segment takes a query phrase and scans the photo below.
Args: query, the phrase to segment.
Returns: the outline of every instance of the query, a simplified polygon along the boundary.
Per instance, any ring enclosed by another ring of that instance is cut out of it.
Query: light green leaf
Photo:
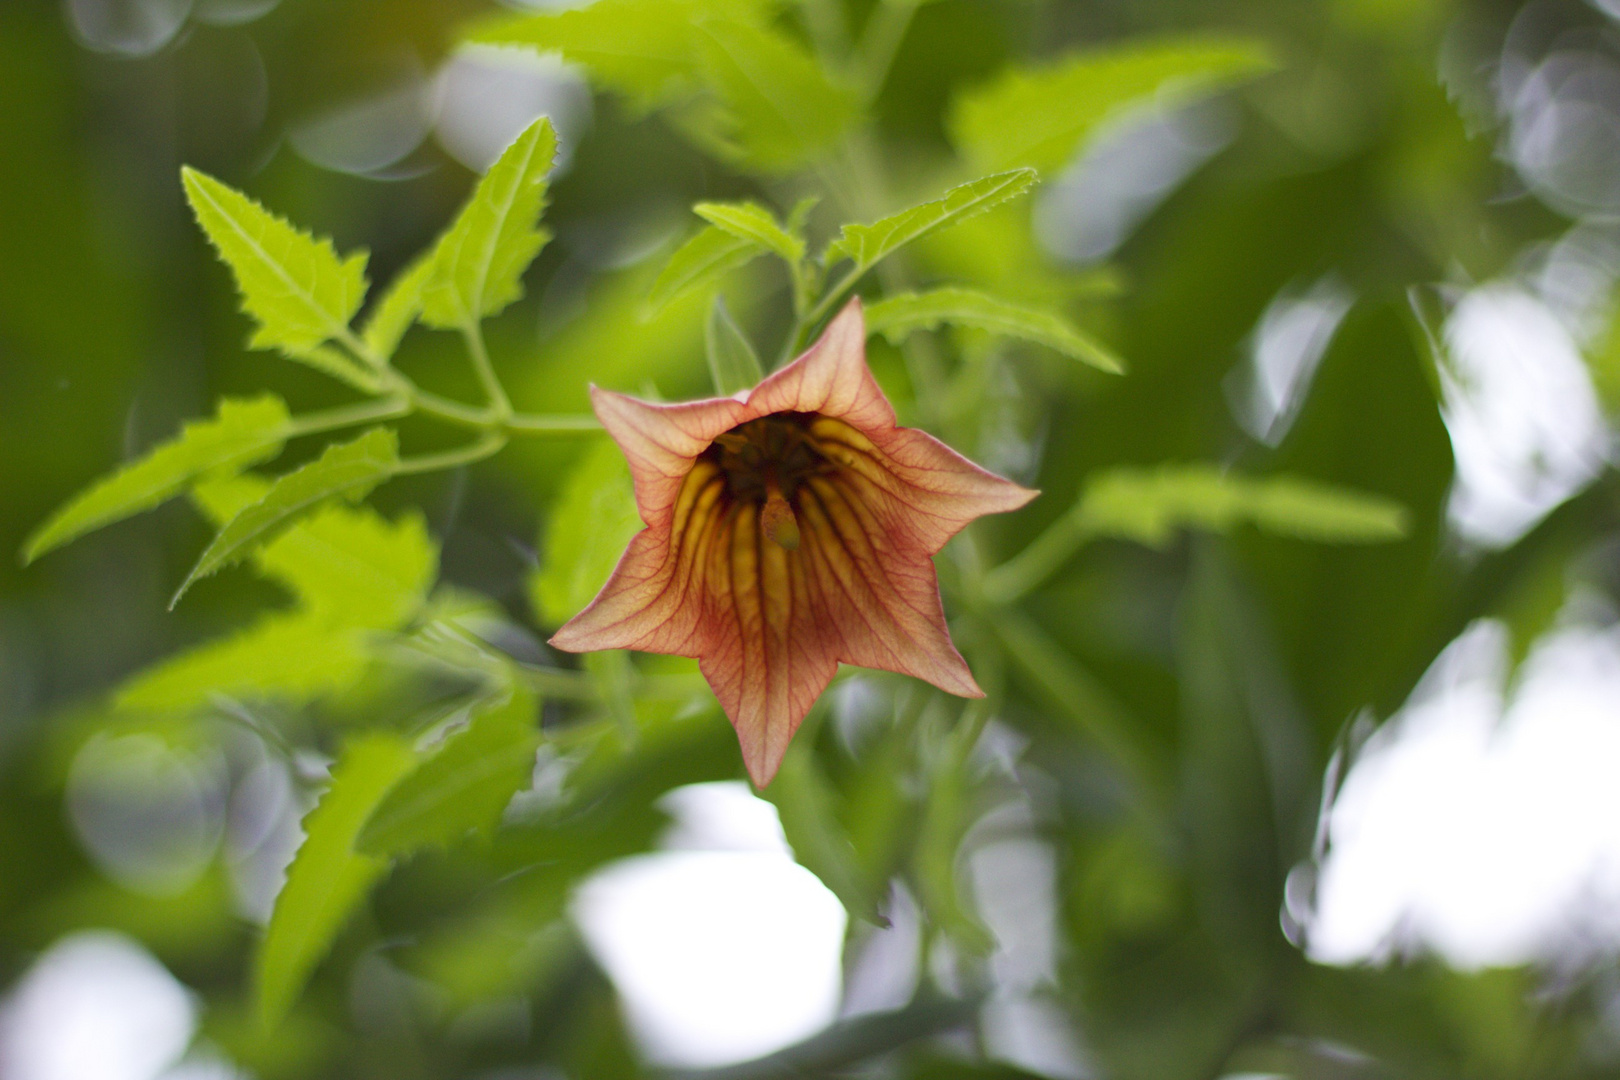
[[[643,526],[636,507],[632,481],[621,450],[605,439],[595,444],[581,459],[559,495],[544,532],[542,568],[531,578],[531,600],[542,623],[558,626],[577,613],[598,593],[632,536]]]
[[[260,324],[248,344],[254,348],[280,348],[295,356],[344,333],[362,303],[367,286],[365,275],[367,255],[360,251],[341,261],[328,238],[317,239],[264,209],[260,204],[215,179],[188,167],[182,169],[183,186],[197,220],[235,276],[243,307]]]
[[[420,610],[437,575],[438,551],[420,514],[410,511],[391,523],[369,507],[329,503],[289,527],[254,552],[252,560],[258,573],[289,588],[302,609],[335,626],[382,630],[398,629]],[[223,525],[242,509],[263,499],[271,482],[254,476],[239,476],[198,484],[192,495],[216,525]]]
[[[588,5],[554,13],[498,17],[474,28],[468,40],[495,45],[518,45],[561,54],[566,60],[583,65],[592,81],[625,97],[636,111],[645,111],[693,87],[695,61],[689,35],[696,6],[667,0],[598,0]]]
[[[843,226],[841,237],[829,246],[825,258],[828,265],[840,258],[849,258],[862,268],[868,267],[905,244],[1025,193],[1037,182],[1037,175],[1033,169],[1019,169],[985,177],[951,188],[942,198],[918,205],[869,225],[849,224]]]
[[[741,164],[769,172],[788,172],[823,152],[841,136],[858,112],[853,94],[829,82],[813,58],[791,40],[769,30],[737,22],[715,20],[700,24],[694,31],[702,75],[727,110],[727,136],[738,150]]]
[[[266,616],[242,632],[190,649],[141,672],[118,692],[114,704],[123,709],[183,710],[207,704],[218,696],[237,698],[275,698],[296,705],[351,687],[364,672],[368,661],[361,635],[352,628],[334,624],[318,613],[300,611]]]
[[[374,428],[350,443],[328,445],[320,458],[274,480],[261,500],[245,507],[225,524],[204,552],[171,602],[171,608],[194,582],[241,558],[254,546],[328,498],[340,496],[357,501],[393,473],[398,464],[397,437],[390,429]]]
[[[487,836],[493,831],[512,796],[530,782],[540,741],[536,702],[529,690],[516,685],[507,699],[498,706],[473,716],[464,728],[449,736],[382,799],[359,834],[357,849],[368,854],[395,855],[431,845],[447,845],[472,832]]]
[[[414,261],[396,276],[380,300],[373,306],[362,332],[362,340],[375,356],[385,360],[392,356],[404,336],[421,312],[423,288],[434,266],[433,257],[429,254]]]
[[[987,170],[1029,165],[1044,170],[1060,168],[1071,160],[1089,137],[1124,108],[1151,100],[1162,107],[1171,107],[1249,79],[1274,68],[1275,63],[1264,44],[1250,39],[1213,37],[1140,41],[1081,53],[1039,69],[1011,69],[988,84],[958,95],[948,125],[954,145],[978,168]]]
[[[289,417],[285,404],[276,396],[267,394],[253,399],[222,399],[215,420],[186,422],[177,438],[161,444],[136,461],[124,465],[69,500],[29,537],[22,550],[25,564],[83,534],[151,508],[182,492],[194,479],[211,473],[230,472],[276,457],[283,448]]]
[[[388,866],[386,860],[355,853],[354,841],[364,823],[393,784],[415,763],[411,750],[395,736],[373,734],[349,744],[334,772],[332,782],[304,823],[305,837],[289,869],[255,959],[254,981],[258,1018],[265,1031],[275,1028],[290,1009],[345,922]]]
[[[736,236],[712,225],[702,230],[675,251],[654,282],[648,297],[648,306],[654,313],[687,292],[710,283],[722,275],[765,253],[767,249],[757,241]]]
[[[798,263],[806,253],[804,240],[785,229],[769,211],[751,202],[735,203],[706,202],[694,205],[693,211],[711,224],[740,239],[755,241],[780,255],[790,263]]]
[[[500,311],[522,295],[521,276],[551,236],[537,225],[546,202],[548,173],[555,157],[556,139],[549,119],[541,116],[512,142],[480,181],[460,214],[434,248],[431,268],[422,287],[422,322],[436,328],[464,328]]]
[[[755,387],[764,377],[759,359],[751,343],[732,317],[721,296],[716,295],[707,325],[707,357],[713,385],[720,396],[729,396]]]
[[[1224,473],[1209,465],[1162,466],[1153,470],[1117,469],[1096,476],[1074,512],[1088,534],[1124,537],[1157,547],[1167,543],[1178,529],[1192,527],[1225,532],[1245,522],[1274,533],[1325,542],[1374,543],[1399,539],[1406,531],[1406,513],[1403,507],[1384,498],[1289,476],[1251,478]]]
[[[993,334],[1035,342],[1115,375],[1124,371],[1123,364],[1112,353],[1056,314],[1005,300],[976,290],[948,287],[921,293],[898,294],[873,304],[866,311],[868,333],[881,333],[896,345],[916,330],[933,329],[942,323],[983,330]]]

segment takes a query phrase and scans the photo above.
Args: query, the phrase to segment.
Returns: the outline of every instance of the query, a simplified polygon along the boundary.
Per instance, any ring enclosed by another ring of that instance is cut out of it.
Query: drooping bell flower
[[[592,387],[594,412],[628,458],[644,529],[635,536],[597,598],[551,638],[551,645],[572,652],[627,649],[694,657],[738,734],[748,772],[760,787],[772,779],[798,726],[842,662],[915,676],[959,697],[984,696],[949,636],[931,557],[957,532],[980,515],[1017,509],[1037,494],[980,468],[925,432],[902,427],[866,365],[864,322],[859,300],[852,300],[807,351],[747,392],[681,404],[654,404]]]

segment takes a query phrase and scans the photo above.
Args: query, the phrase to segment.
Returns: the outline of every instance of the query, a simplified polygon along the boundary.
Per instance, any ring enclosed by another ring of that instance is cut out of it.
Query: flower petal
[[[865,326],[860,300],[854,297],[828,325],[819,339],[803,354],[761,382],[747,397],[748,410],[755,416],[788,411],[819,413],[840,418],[861,430],[884,431],[895,428],[896,414],[873,378],[865,360]]]
[[[692,462],[718,435],[753,417],[747,406],[733,398],[715,398],[676,404],[655,404],[591,386],[592,407],[606,430],[625,453],[633,478],[639,513],[649,527],[666,524]]]

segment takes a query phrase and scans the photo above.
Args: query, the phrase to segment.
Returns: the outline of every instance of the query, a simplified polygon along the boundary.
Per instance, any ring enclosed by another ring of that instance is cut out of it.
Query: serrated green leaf
[[[1275,63],[1264,44],[1250,39],[1197,38],[1142,41],[1084,52],[1043,68],[1010,70],[984,86],[957,95],[948,126],[954,145],[978,168],[989,170],[1028,165],[1043,170],[1060,168],[1073,158],[1087,139],[1124,108],[1150,100],[1165,108],[1232,86],[1274,68]]]
[[[368,285],[364,274],[368,255],[360,251],[341,261],[329,240],[301,231],[246,196],[215,179],[188,167],[182,169],[183,186],[197,220],[235,276],[244,310],[260,324],[248,344],[254,348],[279,348],[297,356],[343,333],[359,309]]]
[[[349,443],[329,445],[319,458],[274,481],[260,500],[243,508],[221,528],[173,598],[171,608],[194,582],[241,558],[253,547],[327,499],[338,495],[356,501],[393,474],[398,464],[397,437],[389,428],[375,428]]]
[[[645,111],[693,87],[695,61],[689,35],[696,6],[667,0],[599,0],[589,5],[553,13],[500,17],[475,27],[468,40],[493,45],[518,45],[561,54],[568,61],[582,65],[594,83],[623,95],[637,111]]]
[[[428,254],[414,261],[395,277],[382,297],[372,308],[362,332],[362,339],[376,357],[386,360],[393,355],[404,336],[421,312],[423,288],[434,265],[432,255]]]
[[[68,501],[29,537],[22,550],[25,563],[86,533],[158,505],[181,492],[197,478],[211,473],[231,472],[274,458],[283,448],[290,416],[282,399],[268,393],[254,399],[222,399],[214,420],[186,422],[177,438],[164,443],[98,481]]]
[[[1124,371],[1123,363],[1111,352],[1054,313],[1007,301],[977,290],[949,287],[922,293],[899,294],[874,303],[865,312],[868,333],[882,333],[891,343],[898,344],[916,330],[934,329],[941,323],[983,330],[993,334],[1035,342],[1107,372],[1118,374]]]
[[[984,211],[1027,192],[1038,181],[1034,169],[1017,169],[985,177],[952,188],[939,199],[917,205],[868,225],[848,224],[843,226],[840,238],[829,246],[824,259],[829,265],[839,258],[849,258],[862,268],[869,267],[898,248],[932,232]]]
[[[858,110],[852,93],[830,82],[814,59],[794,42],[770,30],[737,22],[714,20],[700,24],[694,31],[701,73],[727,111],[727,136],[739,152],[739,164],[770,172],[787,172],[809,161],[832,145],[856,117]]]
[[[805,241],[783,227],[768,210],[751,202],[735,203],[706,202],[694,205],[693,211],[711,224],[741,239],[755,241],[780,255],[790,263],[798,263],[805,254]]]
[[[329,503],[289,527],[254,551],[252,561],[258,573],[288,588],[301,607],[334,625],[381,630],[398,629],[422,607],[438,572],[438,551],[419,512],[410,512],[391,522],[369,507]],[[192,496],[216,525],[221,527],[245,507],[263,500],[271,482],[256,476],[237,476],[196,485]]]
[[[274,698],[296,705],[352,687],[364,672],[368,661],[361,635],[353,628],[334,624],[320,613],[300,611],[267,616],[243,631],[181,653],[139,673],[115,695],[118,708],[144,710],[184,710],[207,704],[218,696],[237,698]]]
[[[259,1022],[266,1031],[277,1026],[300,994],[339,931],[388,865],[385,860],[354,852],[354,842],[362,826],[391,787],[410,769],[415,760],[410,748],[393,735],[373,734],[349,744],[333,774],[332,782],[304,823],[305,837],[289,868],[254,963],[254,984]]]
[[[540,739],[534,696],[526,689],[516,685],[504,703],[473,716],[463,729],[449,736],[391,790],[373,812],[358,836],[357,850],[373,855],[397,855],[428,846],[450,844],[471,832],[488,836],[494,829],[511,797],[530,782]]]
[[[457,219],[435,245],[422,291],[421,321],[436,328],[464,328],[499,312],[522,295],[521,276],[551,236],[537,225],[546,203],[547,177],[555,157],[556,139],[549,118],[541,117],[517,136],[479,182]]]
[[[583,455],[556,499],[544,532],[541,565],[530,581],[530,599],[541,622],[558,626],[579,612],[593,598],[605,582],[630,539],[643,525],[637,510],[631,478],[622,453],[611,441],[600,441]]]
[[[763,370],[753,346],[730,314],[722,297],[716,295],[708,321],[706,340],[708,364],[715,389],[720,396],[729,396],[754,387],[764,378]]]
[[[654,313],[688,291],[702,287],[730,271],[765,253],[767,249],[756,241],[736,236],[712,225],[703,229],[675,251],[655,280],[648,296],[648,306]]]
[[[1089,534],[1124,537],[1157,547],[1167,543],[1178,529],[1192,527],[1224,532],[1246,522],[1270,532],[1325,542],[1374,543],[1395,540],[1406,534],[1406,513],[1403,507],[1384,498],[1288,476],[1252,478],[1225,473],[1209,465],[1162,466],[1154,470],[1118,469],[1098,475],[1089,484],[1075,512]]]

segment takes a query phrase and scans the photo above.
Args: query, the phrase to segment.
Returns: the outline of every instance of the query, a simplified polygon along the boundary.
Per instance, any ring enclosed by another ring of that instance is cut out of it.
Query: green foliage
[[[836,795],[817,763],[811,741],[800,741],[789,750],[776,777],[760,794],[777,807],[784,834],[798,861],[817,876],[837,896],[851,914],[870,922],[878,922],[877,895],[863,876],[855,848],[836,812]]]
[[[362,341],[375,357],[384,359],[391,357],[406,333],[422,311],[424,289],[436,265],[434,255],[430,254],[417,259],[398,274],[369,314],[362,331]]]
[[[1012,68],[987,84],[957,96],[949,124],[955,146],[979,169],[992,170],[1024,165],[1047,171],[1065,165],[1100,127],[1127,107],[1149,101],[1166,108],[1240,83],[1276,67],[1266,46],[1248,39],[1197,38],[1143,41],[1080,53],[1053,65],[1029,69]]]
[[[768,248],[754,239],[739,236],[711,224],[699,232],[674,252],[653,283],[647,302],[653,312],[659,311],[682,295],[710,284],[729,271],[737,268],[766,253]]]
[[[183,652],[144,671],[117,692],[115,703],[120,709],[185,711],[223,699],[274,699],[300,706],[316,698],[351,687],[363,673],[369,658],[357,628],[333,622],[318,612],[297,611],[266,616],[245,630]]]
[[[805,255],[805,243],[803,238],[782,225],[768,210],[752,202],[733,203],[701,202],[693,205],[693,211],[711,224],[739,239],[753,241],[770,249],[790,263],[799,263]]]
[[[593,81],[624,96],[634,109],[645,111],[692,89],[694,68],[690,38],[692,22],[702,5],[671,0],[600,0],[589,5],[551,13],[500,17],[474,28],[469,39],[487,44],[528,46],[544,52],[555,52],[587,69]]]
[[[335,937],[388,865],[385,860],[355,852],[354,843],[362,827],[392,786],[411,769],[414,758],[409,748],[395,736],[374,733],[355,740],[346,748],[318,805],[304,820],[305,838],[289,868],[254,964],[254,993],[260,1026],[276,1028],[301,993],[308,978],[326,954]]]
[[[438,551],[419,512],[408,512],[392,523],[365,506],[351,506],[331,502],[302,518],[253,551],[252,561],[257,572],[287,588],[301,607],[331,624],[390,631],[404,625],[423,604],[438,570]],[[192,493],[214,523],[222,526],[245,508],[263,501],[272,484],[257,477],[243,476],[200,483]]]
[[[221,399],[215,420],[186,422],[177,438],[159,445],[140,458],[125,465],[69,500],[31,535],[22,549],[25,564],[81,535],[156,506],[182,492],[197,478],[220,472],[233,472],[278,456],[286,437],[289,417],[282,399],[267,394],[251,399]]]
[[[531,601],[543,624],[560,625],[584,607],[606,581],[630,537],[643,526],[636,507],[630,475],[622,454],[611,443],[601,442],[586,453],[569,478],[553,508],[544,536],[542,568],[531,578]]]
[[[556,151],[556,138],[549,119],[543,116],[523,131],[507,148],[480,181],[463,209],[432,251],[431,268],[421,286],[421,318],[426,325],[441,328],[467,328],[499,312],[522,295],[521,276],[551,236],[537,224],[546,202],[547,181]]]
[[[171,606],[198,580],[243,557],[253,547],[329,498],[342,497],[356,502],[391,476],[399,465],[397,436],[387,428],[375,428],[350,443],[330,445],[318,459],[278,478],[258,501],[244,507],[226,522],[198,560],[171,602]]]
[[[857,115],[853,95],[833,83],[808,54],[788,39],[764,29],[737,22],[715,20],[702,23],[696,29],[701,72],[726,109],[719,134],[735,151],[738,164],[770,173],[790,171],[816,157],[842,134]]]
[[[340,260],[329,239],[318,239],[270,213],[253,200],[207,175],[188,167],[181,172],[186,194],[197,220],[234,274],[244,310],[259,323],[249,343],[253,348],[278,348],[298,359],[322,343],[345,334],[366,293],[366,253],[360,252]]]
[[[1017,169],[1012,171],[984,177],[952,188],[939,199],[918,205],[868,225],[848,224],[843,226],[840,238],[828,247],[824,260],[830,264],[841,258],[849,258],[860,268],[869,267],[902,246],[943,228],[985,211],[1029,191],[1038,180],[1034,169]]]
[[[888,297],[866,308],[868,333],[881,334],[897,345],[916,330],[934,329],[943,324],[970,328],[1041,344],[1094,367],[1117,375],[1124,372],[1123,364],[1115,355],[1056,314],[1005,300],[977,290],[949,286],[923,293],[903,293]]]
[[[1192,527],[1224,532],[1246,522],[1272,533],[1323,542],[1378,543],[1398,539],[1406,533],[1406,510],[1386,499],[1288,476],[1257,479],[1227,474],[1211,466],[1163,466],[1153,470],[1120,469],[1098,475],[1090,483],[1075,512],[1094,534],[1128,538],[1153,546],[1164,546],[1178,529]]]
[[[731,315],[722,297],[717,295],[712,306],[707,326],[707,356],[711,378],[716,392],[722,396],[729,396],[752,388],[762,380],[764,375],[759,359],[751,343]]]
[[[470,833],[489,838],[514,793],[529,784],[540,739],[535,698],[521,685],[513,687],[504,702],[476,712],[461,729],[446,736],[424,756],[419,764],[393,787],[371,813],[356,841],[356,850],[371,855],[399,855],[425,846],[452,844]]]

